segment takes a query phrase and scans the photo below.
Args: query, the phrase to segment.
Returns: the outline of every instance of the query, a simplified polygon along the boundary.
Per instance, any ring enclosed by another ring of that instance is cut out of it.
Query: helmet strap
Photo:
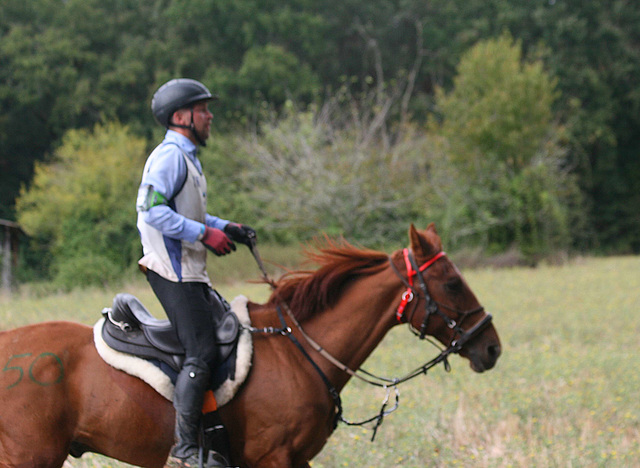
[[[176,124],[170,121],[169,123],[169,127],[175,127],[190,130],[197,142],[202,146],[206,146],[206,141],[200,136],[196,130],[193,118],[193,107],[190,108],[191,117],[191,121],[189,125],[184,125]]]

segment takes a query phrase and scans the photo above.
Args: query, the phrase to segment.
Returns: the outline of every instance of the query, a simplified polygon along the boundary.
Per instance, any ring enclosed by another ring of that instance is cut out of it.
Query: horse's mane
[[[287,303],[297,320],[302,322],[317,313],[333,306],[341,295],[345,287],[357,277],[372,275],[384,269],[388,260],[388,254],[372,250],[355,247],[343,239],[332,239],[326,236],[322,239],[317,239],[305,249],[304,253],[308,261],[321,265],[316,271],[300,270],[287,272],[277,281],[268,303],[274,306],[283,302]]]

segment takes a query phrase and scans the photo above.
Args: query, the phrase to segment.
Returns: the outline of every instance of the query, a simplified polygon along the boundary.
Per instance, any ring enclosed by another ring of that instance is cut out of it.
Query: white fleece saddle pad
[[[169,377],[156,366],[147,360],[112,349],[103,340],[101,331],[105,318],[101,318],[94,326],[94,340],[97,351],[106,363],[118,369],[143,380],[169,401],[173,400],[174,386]],[[237,354],[235,380],[227,379],[214,393],[218,407],[223,406],[231,400],[248,375],[251,366],[253,351],[251,332],[245,327],[250,327],[251,323],[247,306],[248,299],[242,295],[235,298],[230,304],[233,311],[237,316],[241,325]]]

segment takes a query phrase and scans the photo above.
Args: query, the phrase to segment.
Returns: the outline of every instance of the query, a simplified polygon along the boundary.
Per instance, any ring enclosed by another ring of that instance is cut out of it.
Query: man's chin
[[[210,135],[210,133],[208,130],[204,132],[197,132],[197,136],[200,143],[204,146]]]

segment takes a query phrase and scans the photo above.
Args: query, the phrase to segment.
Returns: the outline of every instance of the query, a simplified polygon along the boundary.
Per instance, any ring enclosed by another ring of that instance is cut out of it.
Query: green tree
[[[138,238],[136,227],[135,200],[140,174],[146,155],[146,141],[133,136],[127,128],[117,124],[96,125],[93,130],[71,130],[65,134],[62,145],[56,150],[51,160],[36,165],[34,178],[30,187],[22,190],[17,205],[18,220],[51,262],[51,273],[60,285],[66,287],[82,284],[95,283],[100,284],[117,279],[134,264],[139,253]]]
[[[181,75],[199,79],[222,96],[216,107],[217,129],[247,128],[259,116],[262,99],[283,103],[282,95],[295,97],[301,108],[349,83],[352,93],[387,87],[411,74],[411,85],[403,100],[402,120],[423,121],[434,112],[435,88],[453,89],[456,67],[463,53],[480,40],[496,37],[505,29],[521,42],[524,57],[541,57],[561,93],[551,109],[566,126],[567,153],[564,164],[577,170],[580,186],[589,199],[592,231],[582,235],[585,245],[593,246],[595,238],[603,250],[633,252],[640,250],[640,130],[640,94],[636,90],[640,69],[637,32],[640,28],[640,3],[623,0],[605,2],[570,0],[535,2],[524,0],[327,0],[320,2],[308,0],[36,0],[2,0],[0,8],[0,216],[14,218],[13,203],[21,184],[30,181],[35,160],[44,160],[70,128],[91,128],[98,122],[116,120],[129,126],[132,132],[147,138],[158,131],[148,110],[152,94],[164,81]]]
[[[268,44],[250,48],[244,55],[240,68],[236,71],[225,68],[210,67],[203,79],[222,98],[222,102],[216,104],[227,118],[235,115],[234,120],[247,123],[247,114],[256,117],[256,111],[246,112],[259,107],[265,102],[280,109],[287,99],[293,99],[302,104],[312,102],[321,90],[319,79],[308,65],[300,62],[297,57],[280,46]]]
[[[129,122],[138,133],[145,134],[153,123],[148,111],[150,92],[158,58],[163,53],[154,23],[158,15],[153,11],[161,5],[155,0],[133,1],[129,0],[85,1],[37,0],[26,2],[9,0],[0,2],[0,118],[0,216],[13,217],[12,206],[20,185],[30,180],[35,160],[42,160],[69,128],[92,128],[97,122],[111,120]]]
[[[461,60],[453,88],[449,93],[439,88],[435,97],[443,120],[431,122],[431,131],[439,135],[448,167],[440,208],[446,229],[457,243],[463,240],[480,245],[493,251],[504,251],[514,243],[527,258],[533,259],[552,250],[569,248],[571,239],[570,228],[581,216],[578,191],[572,178],[563,170],[564,154],[558,141],[563,132],[553,121],[552,104],[557,97],[556,82],[545,71],[541,62],[523,62],[520,44],[506,33],[497,39],[482,41],[468,51]],[[434,169],[443,170],[441,164]]]
[[[457,163],[467,166],[466,170],[491,168],[500,165],[515,173],[531,162],[548,134],[553,116],[552,105],[557,97],[556,82],[545,71],[541,62],[524,63],[520,43],[514,43],[510,35],[504,33],[499,39],[480,42],[464,55],[458,67],[453,90],[447,94],[441,87],[436,91],[436,100],[446,122],[441,127],[442,134],[450,141],[452,155]]]
[[[586,231],[590,235],[583,239],[586,245],[594,247],[594,240],[601,251],[640,252],[640,159],[637,154],[640,143],[640,96],[635,85],[640,77],[640,50],[637,45],[640,26],[640,3],[623,0],[605,2],[572,0],[537,2],[519,0],[503,5],[495,19],[523,40],[524,49],[534,54],[542,42],[548,52],[543,55],[545,64],[558,79],[558,88],[562,94],[555,107],[567,124],[568,164],[576,167],[580,185],[586,195],[590,206],[589,215],[593,222]]]

